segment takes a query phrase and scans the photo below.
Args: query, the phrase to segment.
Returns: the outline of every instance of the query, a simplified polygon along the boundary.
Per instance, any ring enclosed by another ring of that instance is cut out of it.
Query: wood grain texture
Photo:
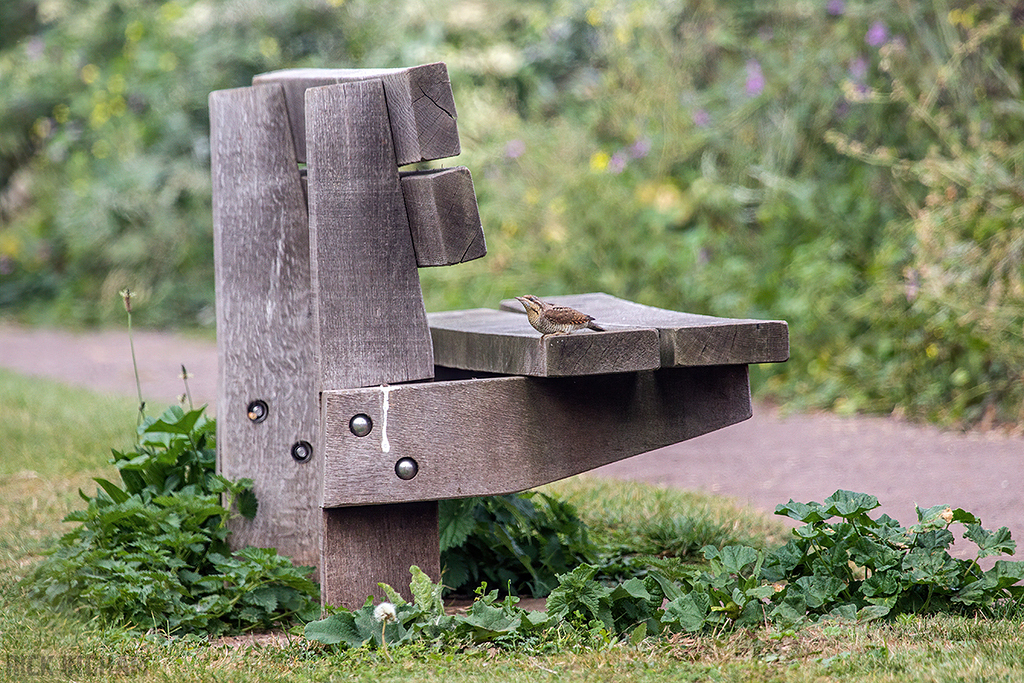
[[[461,152],[456,122],[457,114],[446,65],[442,62],[413,67],[388,69],[287,69],[257,75],[253,79],[254,84],[280,83],[285,90],[298,162],[307,162],[306,141],[305,91],[311,87],[376,79],[383,83],[391,122],[397,163],[401,165],[456,156]]]
[[[454,265],[482,257],[486,254],[486,246],[471,174],[465,167],[427,170],[399,174],[418,265],[422,267]]]
[[[440,581],[440,565],[438,507],[437,502],[417,502],[413,503],[328,509],[322,510],[324,535],[321,583],[325,604],[359,609],[372,594],[378,602],[387,599],[377,583],[385,583],[396,589],[409,602],[413,599],[409,589],[411,565],[416,565],[436,582]]]
[[[306,91],[309,216],[314,342],[317,351],[321,390],[428,379],[433,376],[432,348],[419,282],[414,251],[395,159],[382,81],[368,80],[312,88]]]
[[[260,506],[254,521],[235,520],[231,540],[235,547],[250,545],[276,547],[302,564],[316,564],[319,556],[316,534],[320,519],[317,496],[320,469],[319,454],[304,464],[291,458],[291,445],[300,440],[316,444],[319,409],[315,388],[307,216],[281,86],[271,85],[213,92],[210,97],[212,181],[219,378],[217,428],[219,472],[232,479],[247,477],[253,479]],[[264,399],[270,408],[266,421],[256,424],[246,417],[250,400]]]
[[[626,301],[604,293],[592,293],[578,295],[541,297],[554,304],[570,306],[595,317],[602,326],[609,330],[637,327],[658,329],[660,334],[661,367],[688,367],[727,364],[739,364],[783,362],[789,359],[788,324],[784,321],[772,321],[722,318],[671,311]],[[514,299],[501,301],[502,310],[525,314],[522,305]]]
[[[553,335],[543,338],[529,324],[525,316],[491,309],[470,309],[470,310],[429,313],[428,317],[437,365],[468,370],[539,377],[564,377],[650,370],[660,366],[658,332],[653,329],[627,329],[604,332],[581,331],[568,335]]]
[[[323,507],[332,507],[427,500],[508,493],[547,483],[663,446],[689,439],[750,418],[751,406],[746,365],[655,370],[646,372],[558,379],[515,377],[439,382],[327,392],[322,395],[322,418],[325,424]],[[348,427],[351,417],[360,413],[371,417],[374,427],[368,435],[358,438]],[[417,461],[419,473],[409,481],[396,477],[395,464],[405,456]]]

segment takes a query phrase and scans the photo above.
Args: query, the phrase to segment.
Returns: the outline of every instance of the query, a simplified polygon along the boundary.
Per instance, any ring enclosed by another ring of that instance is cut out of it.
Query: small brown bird
[[[543,301],[532,295],[525,295],[516,298],[525,308],[530,325],[542,333],[542,339],[548,335],[559,334],[569,334],[577,330],[588,329],[599,331],[605,330],[596,324],[593,317],[567,306],[557,306]]]

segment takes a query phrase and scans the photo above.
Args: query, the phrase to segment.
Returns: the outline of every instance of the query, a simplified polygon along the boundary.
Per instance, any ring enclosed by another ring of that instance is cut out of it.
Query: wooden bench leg
[[[408,600],[412,599],[409,589],[410,565],[416,565],[435,581],[440,581],[440,564],[438,506],[436,501],[323,509],[320,571],[322,604],[357,609],[364,604],[368,596],[385,599],[377,582],[387,583]]]

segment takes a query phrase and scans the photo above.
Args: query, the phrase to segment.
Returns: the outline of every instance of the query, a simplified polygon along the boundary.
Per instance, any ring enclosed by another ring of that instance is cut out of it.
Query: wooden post
[[[312,264],[314,345],[318,355],[318,385],[320,391],[429,379],[433,377],[432,345],[418,278],[416,258],[400,181],[384,88],[381,80],[364,80],[307,89],[305,103],[309,201],[309,224]],[[380,594],[377,582],[385,582],[408,596],[409,565],[416,564],[434,580],[440,580],[437,502],[323,509],[320,569],[322,598],[325,603],[358,608],[370,594]],[[324,428],[322,435],[347,428],[347,422]],[[324,453],[323,435],[316,450]]]
[[[317,441],[318,404],[315,380],[307,215],[282,86],[273,84],[210,93],[214,239],[217,293],[217,336],[220,372],[217,419],[219,472],[232,479],[253,478],[260,507],[254,520],[233,522],[232,543],[237,547],[248,545],[274,547],[300,564],[315,565],[320,557],[316,531],[321,521],[318,496],[321,468],[319,454],[307,452]]]

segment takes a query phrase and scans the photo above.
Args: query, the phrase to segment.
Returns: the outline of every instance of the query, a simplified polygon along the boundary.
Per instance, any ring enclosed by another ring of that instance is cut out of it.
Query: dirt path
[[[875,494],[883,504],[882,511],[908,525],[915,521],[914,508],[948,503],[979,515],[988,529],[1007,525],[1018,539],[1024,541],[1024,438],[995,433],[957,434],[886,418],[844,418],[826,414],[781,416],[777,411],[757,404],[752,419],[705,436],[601,468],[596,474],[722,494],[767,512],[790,499],[819,501],[839,488]],[[126,331],[78,333],[24,328],[0,323],[0,366],[28,375],[44,376],[106,392],[135,396],[135,383]],[[172,404],[183,390],[179,375],[182,362],[193,376],[189,383],[195,403],[215,404],[217,380],[217,352],[213,341],[155,332],[136,332],[135,342],[144,398],[153,408]],[[961,552],[973,549],[965,540],[958,543]]]

